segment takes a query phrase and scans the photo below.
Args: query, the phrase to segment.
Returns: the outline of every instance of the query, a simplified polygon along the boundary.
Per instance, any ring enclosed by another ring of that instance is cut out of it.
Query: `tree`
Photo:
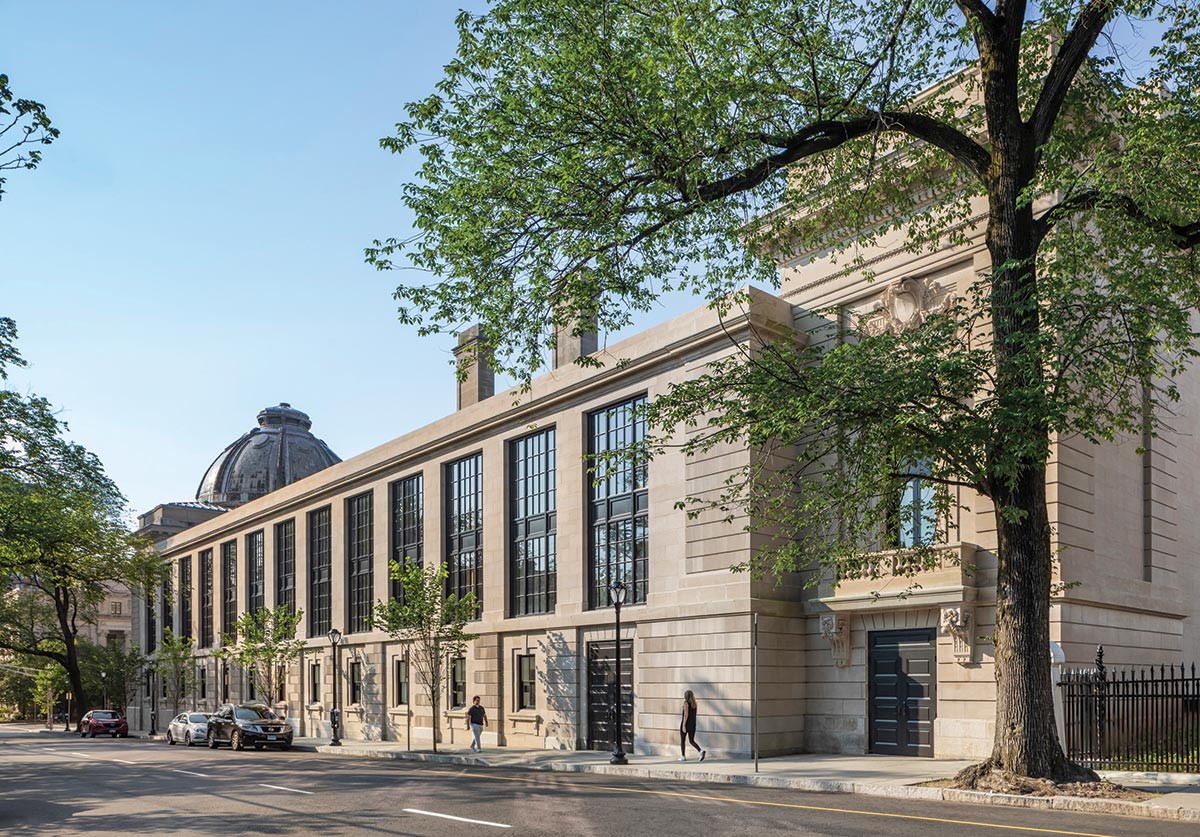
[[[782,536],[757,569],[861,571],[869,565],[898,486],[926,462],[930,483],[983,494],[998,510],[998,567],[995,642],[996,731],[992,756],[959,780],[970,787],[993,769],[1058,780],[1093,775],[1068,763],[1055,736],[1048,654],[1053,557],[1046,501],[1046,466],[1053,438],[1074,435],[1099,443],[1123,432],[1156,433],[1179,395],[1175,381],[1196,353],[1189,318],[1199,302],[1195,249],[1200,231],[1200,11],[1192,0],[1044,0],[1034,8],[1020,0],[499,0],[486,15],[458,17],[460,47],[434,94],[407,107],[408,117],[382,145],[395,153],[417,147],[424,165],[403,194],[420,230],[412,239],[376,241],[366,257],[381,270],[407,264],[437,278],[397,288],[402,319],[428,335],[480,321],[487,339],[478,349],[494,366],[528,376],[558,328],[620,328],[665,290],[687,287],[720,302],[745,283],[777,283],[776,255],[828,250],[869,275],[852,248],[900,230],[914,252],[942,248],[981,226],[992,266],[965,295],[924,326],[898,335],[861,328],[830,352],[777,344],[739,355],[650,410],[663,434],[682,422],[704,428],[690,449],[722,439],[803,451],[797,466],[779,465],[781,482],[804,481],[799,503],[772,501],[778,482],[751,468],[727,499],[747,501],[756,522],[778,527]],[[1106,26],[1147,19],[1163,33],[1136,76]]]
[[[466,644],[478,636],[466,631],[466,624],[475,618],[476,598],[470,593],[460,597],[456,594],[446,595],[447,568],[443,565],[425,567],[414,561],[406,561],[403,566],[393,559],[390,563],[390,577],[401,583],[402,597],[376,602],[372,616],[372,623],[375,628],[385,630],[395,641],[408,644],[410,665],[428,694],[432,715],[433,751],[438,751],[440,698],[445,674],[444,660],[465,655]]]
[[[97,672],[104,675],[103,681],[107,688],[110,703],[123,714],[127,713],[128,706],[136,701],[139,692],[146,682],[146,674],[150,661],[140,650],[136,643],[127,647],[124,643],[111,643],[97,649],[94,662]]]
[[[84,625],[97,621],[97,610],[111,584],[154,588],[166,572],[148,540],[135,537],[124,525],[124,498],[94,455],[66,438],[67,427],[58,420],[47,400],[0,388],[0,645],[0,649],[56,661],[66,670],[81,707],[92,695],[85,690],[80,668],[78,634]],[[0,318],[0,380],[5,376],[6,365],[25,362],[15,350],[15,327],[10,320]]]
[[[305,646],[303,640],[295,638],[303,613],[299,610],[294,610],[284,603],[274,607],[244,612],[237,617],[234,634],[222,634],[221,648],[215,653],[219,658],[236,662],[250,677],[253,685],[261,699],[269,703],[275,699],[284,681],[287,666],[298,660]]]
[[[172,716],[179,714],[184,696],[193,694],[195,689],[195,663],[191,638],[187,637],[176,637],[170,628],[164,628],[162,640],[153,658],[152,666],[161,679],[165,689],[167,702],[172,708]]]
[[[8,76],[0,73],[0,172],[19,169],[33,169],[41,162],[42,151],[38,146],[50,145],[60,134],[59,129],[53,127],[43,104],[29,99],[18,99],[10,89]],[[0,199],[3,194],[4,177],[0,177]]]

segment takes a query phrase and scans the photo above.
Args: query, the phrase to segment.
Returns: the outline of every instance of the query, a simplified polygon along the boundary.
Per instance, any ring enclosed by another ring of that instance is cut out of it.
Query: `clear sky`
[[[429,93],[458,43],[453,23],[458,8],[482,9],[485,3],[454,0],[351,2],[198,2],[1,2],[0,59],[16,95],[42,101],[62,134],[35,172],[13,172],[0,205],[0,312],[17,320],[20,350],[32,365],[9,382],[59,405],[73,437],[99,455],[138,513],[161,502],[191,499],[209,462],[229,443],[253,426],[259,409],[285,400],[310,414],[316,434],[346,459],[455,410],[450,338],[420,338],[397,322],[391,293],[402,277],[365,266],[361,250],[375,237],[408,235],[412,223],[399,194],[416,161],[379,150],[378,142],[403,115],[403,104]],[[647,322],[701,302],[675,302]]]

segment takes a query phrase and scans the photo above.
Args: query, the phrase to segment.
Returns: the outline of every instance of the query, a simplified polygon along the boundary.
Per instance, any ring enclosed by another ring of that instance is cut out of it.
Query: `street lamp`
[[[341,717],[340,702],[340,663],[338,651],[338,647],[342,637],[341,632],[334,628],[328,632],[327,636],[332,645],[334,666],[334,705],[330,715],[331,720],[332,736],[330,746],[340,746],[339,729]]]
[[[155,672],[151,671],[149,675],[151,693],[149,735],[154,737],[157,733],[156,729],[158,696],[158,689],[155,676]]]
[[[627,760],[622,741],[622,723],[623,719],[622,702],[622,671],[621,648],[621,608],[625,601],[628,590],[627,585],[623,582],[613,580],[609,585],[608,590],[610,599],[615,609],[616,643],[616,698],[614,711],[615,717],[615,730],[616,744],[609,762],[614,765],[627,765]]]
[[[106,710],[108,707],[108,698],[107,694],[106,673],[102,671],[100,674],[102,680],[103,688],[103,705]]]

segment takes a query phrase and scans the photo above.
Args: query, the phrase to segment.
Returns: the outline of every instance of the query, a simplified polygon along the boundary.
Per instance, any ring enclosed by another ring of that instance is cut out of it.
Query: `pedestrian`
[[[700,752],[699,761],[704,761],[707,752],[697,744],[695,739],[696,731],[697,705],[693,690],[686,690],[684,694],[684,700],[682,708],[680,728],[680,743],[681,755],[678,761],[683,762],[687,761],[686,744],[689,739],[692,746]]]
[[[468,727],[471,731],[473,735],[473,741],[471,745],[471,750],[475,752],[481,752],[481,746],[480,739],[483,728],[488,725],[486,710],[482,707],[479,695],[473,697],[472,702],[472,706],[467,710],[468,720]]]

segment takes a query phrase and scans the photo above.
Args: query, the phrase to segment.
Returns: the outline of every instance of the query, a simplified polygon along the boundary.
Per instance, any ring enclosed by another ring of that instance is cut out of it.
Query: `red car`
[[[92,710],[85,714],[80,725],[81,737],[89,736],[94,738],[98,734],[109,734],[113,737],[128,737],[129,728],[126,720],[122,718],[119,712],[112,710]]]

